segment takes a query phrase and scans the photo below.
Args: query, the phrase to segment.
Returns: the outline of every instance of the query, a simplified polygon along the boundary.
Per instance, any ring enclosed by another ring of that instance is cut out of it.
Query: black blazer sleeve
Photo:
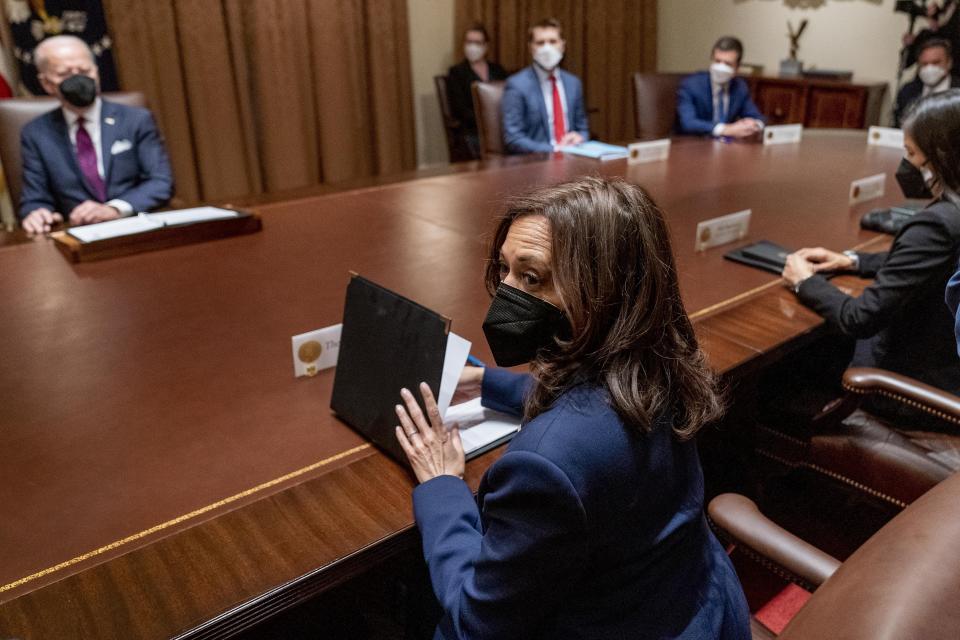
[[[877,269],[874,282],[857,298],[846,295],[820,275],[812,276],[802,283],[797,294],[800,300],[846,334],[858,338],[871,337],[887,326],[895,313],[905,305],[909,305],[915,293],[923,289],[923,284],[942,273],[946,264],[955,261],[956,243],[955,234],[940,216],[947,215],[960,216],[955,207],[947,203],[938,203],[916,215],[898,234],[890,251]],[[865,254],[860,258],[865,261],[860,270],[861,275],[868,276],[873,265],[884,254]],[[934,207],[942,208],[939,215],[930,209]]]
[[[857,271],[857,275],[864,278],[874,278],[883,265],[889,254],[888,252],[870,253],[858,253],[859,263]]]
[[[447,85],[448,98],[452,115],[464,129],[471,131],[476,129],[476,122],[473,108],[471,86],[473,79],[469,69],[461,63],[450,68],[448,72]]]

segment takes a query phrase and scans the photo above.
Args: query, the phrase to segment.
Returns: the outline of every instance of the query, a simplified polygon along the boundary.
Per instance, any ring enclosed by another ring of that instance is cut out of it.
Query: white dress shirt
[[[97,157],[97,169],[100,176],[106,182],[101,141],[101,119],[102,101],[98,96],[92,105],[83,112],[84,127],[91,139]],[[79,126],[78,122],[80,115],[63,107],[63,114],[67,124],[70,142],[76,156],[76,137]],[[130,216],[133,212],[133,207],[126,201],[119,199],[113,199],[103,204],[113,207],[119,211],[121,216]],[[67,216],[70,212],[64,212]]]
[[[711,80],[711,94],[713,98],[714,117],[718,116],[717,115],[718,108],[722,100],[723,112],[729,117],[729,83],[722,85],[716,83]],[[715,126],[712,133],[713,137],[718,137],[722,135],[725,122],[718,122]]]
[[[556,74],[556,83],[563,111],[565,131],[570,132],[569,108],[566,99],[563,83],[559,75],[559,67],[550,72],[545,71],[538,65],[534,63],[533,67],[539,79],[542,92],[548,116],[548,130],[551,144],[556,148],[559,141],[555,140],[554,129],[553,96],[553,84],[550,79],[551,75]]]

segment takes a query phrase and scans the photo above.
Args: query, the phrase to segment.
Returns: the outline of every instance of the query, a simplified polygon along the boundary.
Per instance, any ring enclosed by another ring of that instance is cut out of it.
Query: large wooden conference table
[[[754,214],[748,240],[769,239],[788,246],[885,247],[890,238],[858,229],[863,211],[902,200],[893,178],[901,151],[867,146],[865,132],[806,132],[801,144],[768,147],[701,140],[676,141],[668,162],[630,166],[562,156],[264,205],[262,233],[99,262],[71,266],[46,239],[0,247],[0,638],[222,638],[340,582],[416,540],[410,502],[412,477],[331,415],[328,407],[334,372],[294,379],[289,336],[340,322],[348,272],[352,269],[453,319],[452,329],[473,342],[476,356],[491,360],[480,326],[489,301],[481,282],[488,237],[506,196],[587,173],[622,177],[646,187],[667,214],[678,259],[684,300],[712,366],[732,378],[763,364],[821,327],[821,319],[797,303],[775,276],[722,259],[729,246],[694,252],[697,222],[749,207]],[[847,203],[851,180],[878,173],[889,176],[885,197],[852,207]],[[474,487],[499,450],[469,463],[468,480]],[[865,283],[847,276],[837,281],[856,292]]]

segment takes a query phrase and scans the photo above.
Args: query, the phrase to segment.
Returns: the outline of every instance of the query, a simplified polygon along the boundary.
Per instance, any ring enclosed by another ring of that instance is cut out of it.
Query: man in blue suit
[[[737,38],[726,36],[719,39],[713,47],[710,70],[690,75],[681,82],[677,97],[677,130],[679,134],[700,135],[711,135],[715,137],[746,138],[760,132],[764,125],[764,118],[750,97],[749,88],[745,80],[735,76],[743,55],[743,45]]]
[[[510,153],[552,152],[560,147],[579,144],[589,138],[589,129],[584,102],[582,84],[577,77],[559,68],[565,48],[561,24],[555,19],[549,18],[538,23],[529,29],[529,45],[534,64],[507,78],[502,104],[502,116],[504,141]]]
[[[22,227],[29,233],[43,233],[64,220],[76,225],[105,221],[157,208],[167,203],[173,193],[173,179],[166,151],[151,114],[147,109],[130,107],[103,100],[99,97],[99,77],[93,54],[84,41],[72,36],[56,36],[43,41],[36,49],[35,56],[40,82],[44,89],[59,100],[61,107],[36,118],[25,126],[21,135],[23,170],[23,188],[19,210]]]

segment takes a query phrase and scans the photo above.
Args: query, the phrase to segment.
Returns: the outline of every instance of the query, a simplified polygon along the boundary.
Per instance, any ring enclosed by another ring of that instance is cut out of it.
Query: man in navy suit
[[[507,78],[502,104],[502,116],[504,141],[510,153],[552,152],[560,147],[579,144],[589,138],[589,129],[584,102],[582,84],[577,77],[559,68],[565,49],[561,24],[555,19],[549,18],[538,23],[529,29],[529,45],[534,64]]]
[[[752,100],[746,81],[736,76],[743,53],[743,45],[737,38],[726,36],[719,39],[713,47],[710,70],[690,75],[681,82],[677,97],[677,130],[679,134],[702,135],[711,135],[715,137],[748,138],[763,129],[765,120]]]
[[[28,233],[42,233],[66,219],[72,224],[79,225],[110,220],[141,211],[149,211],[167,203],[173,193],[173,179],[166,150],[149,110],[104,101],[99,96],[99,79],[94,57],[85,42],[73,36],[56,36],[43,41],[34,51],[40,82],[44,89],[59,100],[61,107],[36,118],[25,126],[22,132],[23,188],[19,210],[22,226]]]
[[[932,38],[923,42],[919,48],[917,62],[917,75],[913,80],[902,87],[896,98],[894,108],[894,126],[899,128],[908,108],[920,98],[930,94],[960,87],[960,78],[952,75],[953,65],[951,43],[944,38]]]

